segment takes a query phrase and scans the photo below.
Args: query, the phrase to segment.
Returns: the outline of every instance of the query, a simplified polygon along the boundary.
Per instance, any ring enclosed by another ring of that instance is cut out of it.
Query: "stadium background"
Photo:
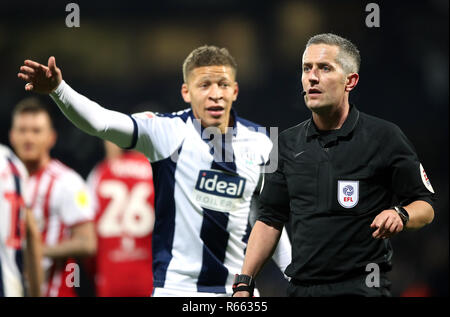
[[[372,1],[215,1],[201,0],[179,1],[75,1],[80,7],[80,28],[69,28],[65,25],[67,1],[8,1],[0,2],[0,142],[8,144],[11,109],[22,98],[28,96],[23,89],[24,83],[16,77],[20,65],[27,58],[45,63],[50,55],[54,55],[66,81],[78,91],[106,107],[128,113],[144,110],[175,111],[186,108],[179,93],[182,81],[181,65],[189,52],[200,45],[211,44],[228,47],[238,62],[239,97],[234,106],[240,115],[267,127],[276,126],[281,131],[308,118],[309,114],[300,95],[301,55],[308,37],[316,33],[333,32],[349,38],[359,47],[362,57],[360,82],[350,98],[360,110],[396,123],[413,143],[438,195],[435,207],[436,215],[434,222],[420,231],[403,233],[392,239],[394,250],[394,268],[391,274],[394,296],[415,295],[448,296],[448,105],[448,24],[449,2],[445,0],[421,1],[375,1],[380,7],[380,28],[367,28],[365,6]],[[85,176],[103,156],[103,149],[100,141],[79,131],[70,124],[55,107],[53,112],[59,136],[53,155]],[[42,100],[52,105],[50,97],[42,96]],[[265,295],[277,295],[268,291]]]

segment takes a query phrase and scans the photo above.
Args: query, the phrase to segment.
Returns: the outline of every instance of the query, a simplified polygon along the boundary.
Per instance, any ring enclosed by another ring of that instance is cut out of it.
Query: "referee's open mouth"
[[[312,96],[316,96],[322,93],[319,89],[315,88],[310,88],[308,91],[308,95]]]

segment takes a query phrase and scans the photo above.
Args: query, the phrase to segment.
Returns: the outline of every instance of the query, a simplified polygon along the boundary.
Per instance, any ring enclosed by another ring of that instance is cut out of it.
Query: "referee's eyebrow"
[[[329,66],[333,67],[333,64],[329,62],[315,62],[317,63],[311,62],[306,62],[301,65],[306,66],[313,66],[311,65],[316,64],[319,68],[325,66]]]

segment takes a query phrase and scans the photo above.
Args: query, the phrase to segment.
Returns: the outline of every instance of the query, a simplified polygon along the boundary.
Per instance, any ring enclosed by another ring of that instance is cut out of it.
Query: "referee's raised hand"
[[[20,71],[17,76],[27,82],[25,86],[25,91],[31,91],[43,94],[48,94],[55,90],[62,81],[62,74],[60,69],[56,65],[55,57],[51,56],[48,60],[48,65],[46,66],[31,60],[25,60],[24,65],[20,67]]]

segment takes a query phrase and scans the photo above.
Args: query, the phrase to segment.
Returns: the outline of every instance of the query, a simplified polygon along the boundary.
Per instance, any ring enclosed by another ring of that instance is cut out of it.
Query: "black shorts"
[[[381,297],[391,297],[391,283],[385,273],[381,273],[380,278],[379,285],[369,286],[366,283],[366,275],[360,276],[346,280],[333,283],[321,284],[304,284],[291,279],[287,291],[287,295],[290,297],[324,297],[347,296]]]

